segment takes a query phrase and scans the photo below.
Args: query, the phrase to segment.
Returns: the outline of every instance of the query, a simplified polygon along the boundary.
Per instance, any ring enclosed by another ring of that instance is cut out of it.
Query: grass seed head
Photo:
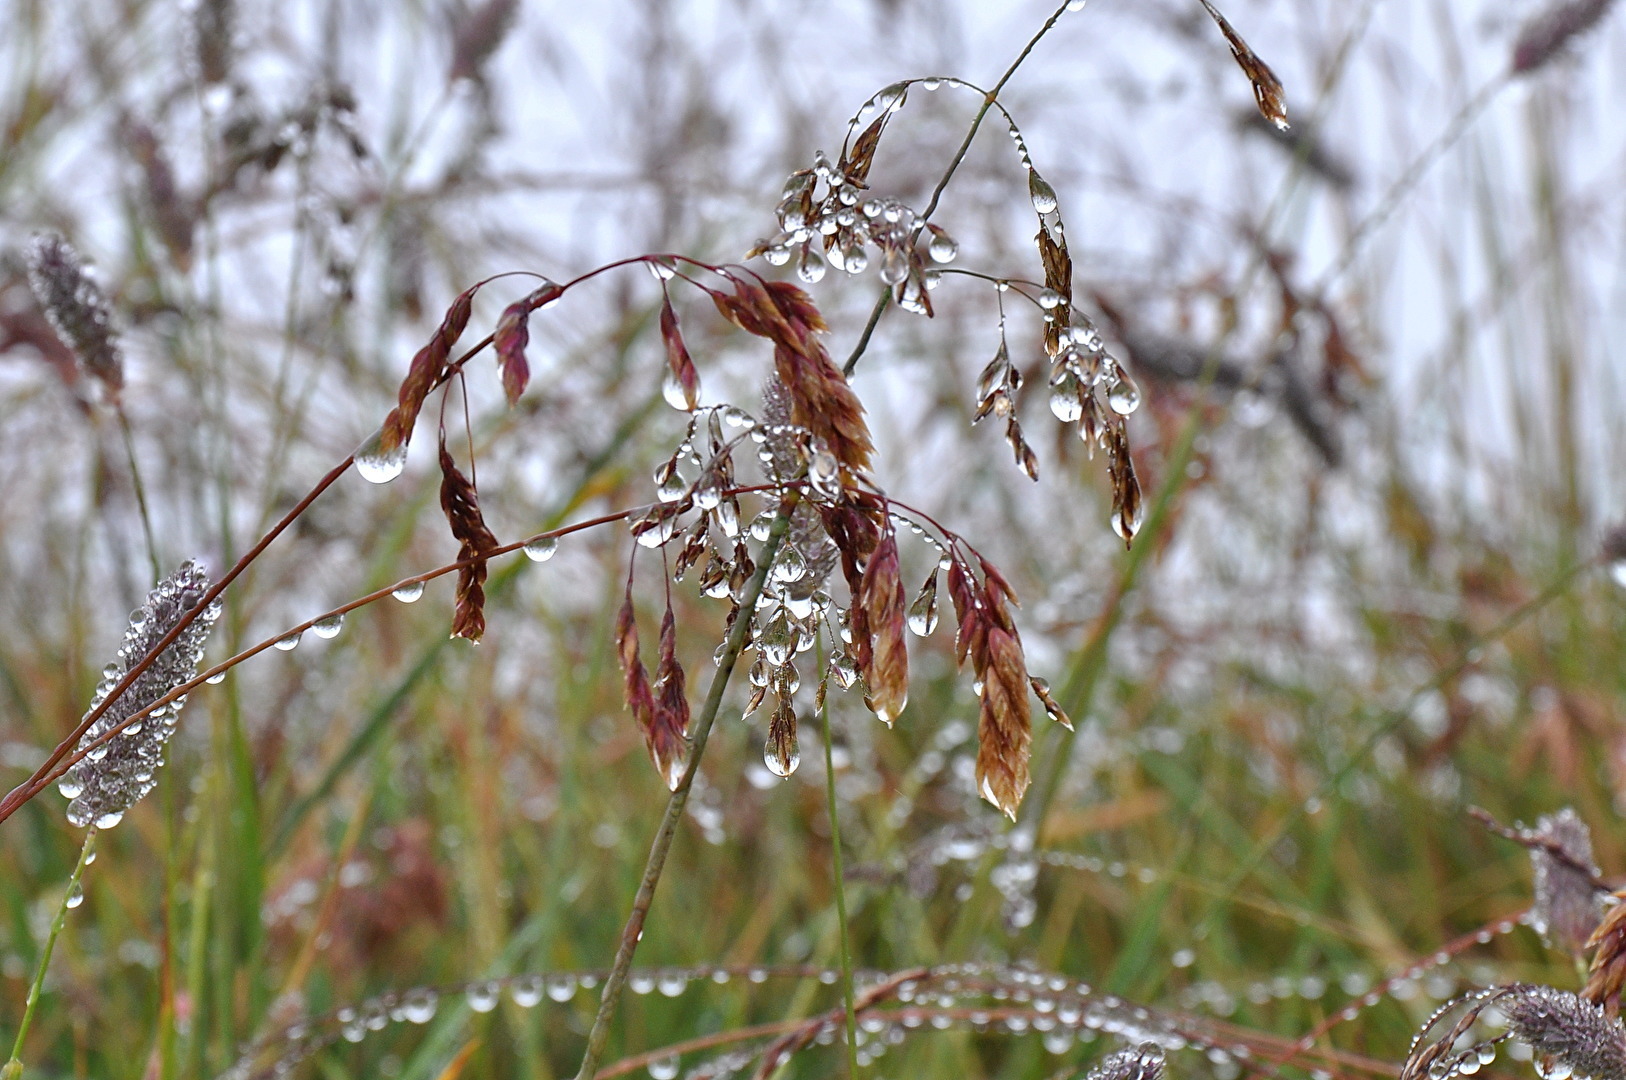
[[[58,335],[73,352],[86,371],[103,385],[110,397],[116,399],[123,385],[122,357],[105,296],[74,247],[58,234],[51,233],[36,237],[30,246],[27,259],[30,284],[38,302]]]
[[[69,769],[59,787],[70,800],[66,816],[73,825],[109,828],[156,785],[156,770],[162,766],[164,746],[176,728],[184,696],[143,717]],[[116,660],[105,669],[91,708],[99,707],[126,673],[149,653],[203,597],[211,582],[199,562],[189,561],[155,586],[142,606],[133,612]],[[99,738],[194,677],[210,631],[221,611],[217,602],[204,609],[82,736],[79,748],[91,747]]]

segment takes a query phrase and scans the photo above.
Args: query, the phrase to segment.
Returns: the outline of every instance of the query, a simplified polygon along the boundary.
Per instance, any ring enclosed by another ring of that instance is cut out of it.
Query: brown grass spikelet
[[[645,732],[649,752],[657,770],[670,790],[676,790],[682,779],[686,756],[690,709],[686,694],[685,672],[676,657],[676,631],[674,614],[668,603],[660,629],[659,652],[654,689],[654,704],[649,728]]]
[[[692,413],[700,403],[700,386],[698,373],[687,349],[669,294],[664,294],[659,320],[660,331],[667,351],[668,370],[666,395],[669,403]]]
[[[498,362],[506,398],[510,406],[516,405],[530,381],[530,370],[526,354],[529,338],[528,318],[532,312],[562,295],[563,287],[548,280],[524,298],[505,308],[494,331],[493,344]]]
[[[871,642],[867,663],[861,669],[868,692],[868,703],[879,719],[891,726],[906,706],[908,694],[908,659],[904,635],[906,624],[906,600],[900,572],[895,531],[888,529],[865,566],[859,593],[855,599],[854,610],[862,609],[863,623]],[[854,626],[855,639],[859,629]]]
[[[956,653],[962,667],[969,660],[980,687],[980,697],[976,777],[980,795],[1013,819],[1030,781],[1031,728],[1027,695],[1034,686],[1026,667],[1025,654],[1008,607],[1016,594],[996,568],[979,558],[982,580],[980,587],[962,559],[953,559],[946,580],[957,618]]]
[[[1594,950],[1583,995],[1588,1000],[1603,1007],[1611,1018],[1619,1015],[1622,992],[1626,985],[1626,891],[1617,891],[1611,895],[1613,902],[1586,943],[1586,948]]]
[[[646,668],[641,660],[634,605],[632,599],[629,580],[627,593],[617,617],[615,633],[618,658],[623,672],[624,700],[646,742],[650,740],[654,721],[655,699]]]
[[[29,247],[27,259],[30,287],[56,334],[77,358],[82,367],[103,386],[110,398],[116,401],[123,384],[123,359],[105,296],[73,246],[61,236],[53,233],[36,236]]]
[[[721,313],[738,327],[775,343],[775,370],[791,402],[791,422],[808,430],[846,467],[857,472],[867,469],[873,447],[861,402],[819,339],[828,328],[810,296],[802,289],[788,282],[769,282],[762,284],[736,277],[734,294],[707,289]]]
[[[1289,127],[1284,89],[1279,79],[1272,70],[1251,48],[1210,0],[1200,0],[1204,7],[1224,35],[1236,61],[1250,80],[1260,114],[1283,131]]]
[[[1608,12],[1614,0],[1556,0],[1532,16],[1522,27],[1514,43],[1511,67],[1513,73],[1522,75],[1538,70],[1562,54],[1576,38],[1595,27]]]
[[[451,636],[478,643],[485,629],[483,585],[487,575],[487,565],[483,556],[500,545],[484,522],[474,484],[459,471],[449,452],[442,445],[439,460],[442,473],[440,501],[454,537],[460,544],[458,561],[476,559],[459,570]]]
[[[476,285],[461,293],[449,307],[431,339],[414,357],[398,391],[398,404],[386,418],[378,440],[378,452],[388,454],[405,446],[411,436],[417,417],[428,394],[448,373],[451,350],[469,322],[474,294],[480,286]]]

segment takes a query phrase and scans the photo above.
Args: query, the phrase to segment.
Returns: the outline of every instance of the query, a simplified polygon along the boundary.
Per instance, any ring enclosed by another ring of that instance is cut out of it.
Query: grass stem
[[[684,774],[669,798],[651,850],[605,986],[576,1080],[593,1080],[608,1039],[609,1026],[617,1010],[650,907],[716,717],[733,670],[751,632],[752,620],[776,553],[787,532],[799,494],[792,491],[785,499],[758,554],[758,565],[747,585],[703,707],[696,717]]]

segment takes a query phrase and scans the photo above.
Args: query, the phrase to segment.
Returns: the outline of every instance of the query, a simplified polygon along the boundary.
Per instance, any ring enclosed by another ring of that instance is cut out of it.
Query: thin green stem
[[[953,158],[935,186],[926,206],[917,218],[916,235],[934,213],[944,192],[964,160],[972,143],[989,111],[996,106],[998,95],[1046,34],[1052,29],[1069,7],[1070,0],[1059,5],[1043,25],[1032,37],[985,96]],[[875,330],[889,303],[891,292],[889,287],[882,290],[863,332],[843,368],[844,374],[850,377],[867,348]]]
[[[654,840],[611,970],[607,978],[576,1080],[593,1080],[600,1062],[644,925],[681,817],[730,677],[750,634],[752,620],[777,551],[788,530],[792,513],[800,495],[793,491],[787,495],[758,554],[758,567],[748,582],[705,702],[695,720],[685,772],[670,797]]]
[[[116,412],[131,478],[133,492],[135,497],[154,582],[163,577],[144,484],[137,461],[132,428],[121,404],[116,406]]]
[[[31,1024],[58,936],[63,928],[68,910],[77,906],[82,894],[82,874],[94,854],[97,829],[92,826],[87,832],[80,854],[46,938],[40,960],[26,1000],[25,1011],[12,1050],[10,1059],[0,1072],[2,1080],[18,1080],[22,1075],[23,1067],[20,1059],[25,1040]]]
[[[826,791],[833,857],[834,893],[838,921],[842,988],[845,1008],[846,1042],[849,1076],[853,1080],[858,1080],[859,1073],[856,1055],[856,1013],[849,929],[845,898],[845,878],[834,771],[832,737],[825,688],[821,683],[818,699],[818,712],[821,725],[826,774]],[[820,668],[824,667],[820,648]]]

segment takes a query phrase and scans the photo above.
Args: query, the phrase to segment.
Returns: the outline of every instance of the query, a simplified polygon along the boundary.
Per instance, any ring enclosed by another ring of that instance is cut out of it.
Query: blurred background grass
[[[1040,733],[1035,791],[1014,833],[974,796],[975,708],[944,631],[916,646],[911,708],[889,732],[846,695],[831,696],[855,963],[878,970],[953,961],[1025,961],[1139,1000],[1296,1038],[1389,973],[1529,903],[1528,859],[1465,818],[1471,803],[1509,820],[1576,806],[1607,874],[1622,870],[1626,600],[1589,562],[1623,498],[1622,100],[1626,29],[1609,20],[1564,59],[1499,91],[1340,276],[1340,247],[1463,105],[1500,75],[1530,4],[1233,2],[1226,13],[1283,77],[1303,142],[1294,157],[1243,121],[1249,91],[1195,3],[1089,6],[1046,38],[1004,96],[1068,216],[1081,298],[1125,354],[1148,396],[1130,431],[1149,492],[1179,473],[1166,516],[1128,557],[1107,528],[1103,470],[1045,414],[1035,319],[1011,312],[1031,382],[1024,418],[1044,464],[1038,485],[1020,476],[996,432],[969,427],[974,379],[997,342],[992,292],[951,276],[935,294],[936,320],[890,317],[858,370],[887,489],[968,535],[1017,585],[1032,668],[1063,690],[1079,734]],[[19,251],[32,230],[58,228],[94,259],[127,329],[128,410],[162,566],[199,554],[218,572],[379,421],[409,358],[457,291],[484,274],[524,267],[560,278],[645,249],[735,259],[766,232],[783,175],[835,147],[852,108],[896,78],[941,72],[991,82],[1049,8],[968,3],[502,5],[7,3],[0,97],[0,465],[7,513],[0,514],[0,786],[19,782],[80,715],[150,572],[121,436],[103,407],[36,333]],[[665,796],[621,703],[610,635],[630,542],[613,530],[568,540],[553,561],[496,568],[485,644],[448,643],[449,587],[355,613],[338,638],[259,658],[194,696],[159,790],[106,836],[56,955],[24,1060],[37,1076],[214,1076],[267,1026],[390,991],[513,972],[602,967],[610,957]],[[534,391],[511,413],[484,370],[468,387],[486,515],[501,539],[652,499],[648,477],[683,432],[660,398],[652,283],[628,272],[533,318]],[[641,964],[834,964],[837,942],[823,765],[809,721],[800,772],[782,784],[762,767],[763,717],[742,720],[731,694],[639,953]],[[416,452],[405,477],[380,489],[349,476],[234,588],[215,644],[222,656],[363,592],[450,560],[432,472]],[[574,1068],[596,994],[473,1016],[450,1001],[427,1030],[389,1028],[304,1067],[323,1076],[436,1076],[474,1038],[462,1075],[548,1077]],[[12,1031],[80,840],[49,792],[0,828],[0,1031]],[[1475,948],[1333,1032],[1334,1044],[1393,1062],[1439,995],[1495,979],[1575,984],[1573,966],[1522,929]],[[1037,278],[1023,178],[997,130],[980,138],[938,215],[970,269]],[[629,999],[611,1056],[834,1005],[836,991],[815,981],[736,981]],[[916,1034],[874,1066],[879,1075],[1039,1076],[1087,1065],[1111,1040],[1049,1053],[1038,1036],[957,1030]],[[918,205],[956,146],[977,98],[915,93],[882,144],[874,184]],[[697,305],[683,312],[708,399],[753,406],[768,358]],[[675,590],[692,687],[721,633],[721,612],[686,586]],[[871,277],[816,288],[844,356],[874,296]],[[1204,398],[1177,363],[1182,352],[1233,370]],[[1171,1059],[1173,1076],[1235,1073],[1191,1052]],[[798,1057],[797,1076],[840,1072],[838,1053]],[[905,578],[923,581],[932,555],[906,549]],[[506,294],[479,301],[475,325],[491,324]]]

